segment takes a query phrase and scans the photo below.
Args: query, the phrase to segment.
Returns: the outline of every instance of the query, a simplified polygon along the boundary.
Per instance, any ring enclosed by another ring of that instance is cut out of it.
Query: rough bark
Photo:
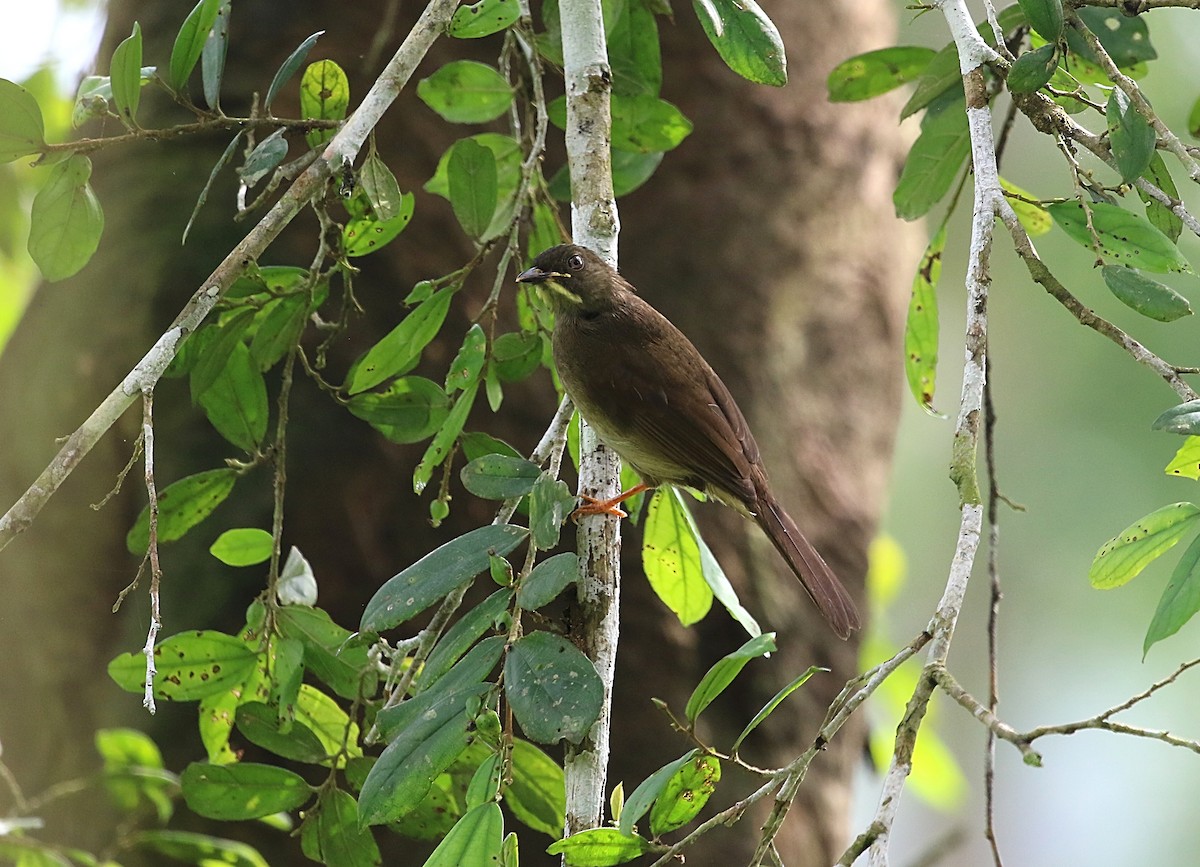
[[[696,130],[645,187],[622,201],[622,268],[649,299],[689,333],[739,399],[763,448],[779,496],[850,587],[860,595],[867,548],[883,503],[901,386],[899,329],[907,286],[917,255],[915,232],[894,222],[889,195],[902,157],[891,106],[833,107],[824,101],[824,77],[838,59],[887,43],[893,28],[890,3],[770,4],[791,58],[791,83],[778,91],[739,80],[721,64],[683,3],[674,26],[664,22],[665,95],[695,121]],[[7,507],[54,451],[53,437],[69,432],[140,354],[230,242],[228,184],[214,193],[187,249],[177,245],[185,216],[224,141],[147,145],[97,156],[95,178],[108,221],[97,260],[78,278],[42,289],[0,363],[0,390],[9,409],[0,416],[0,496]],[[109,657],[138,645],[147,612],[139,596],[114,618],[107,609],[136,564],[123,551],[123,537],[143,499],[135,482],[100,514],[91,511],[127,457],[136,421],[106,439],[28,533],[0,556],[0,590],[8,625],[0,634],[0,734],[6,760],[31,790],[92,766],[91,731],[114,721],[144,723],[137,697],[116,692],[103,672]],[[286,540],[309,554],[334,618],[352,623],[377,584],[455,532],[488,520],[488,507],[459,491],[452,525],[434,532],[408,482],[420,449],[391,446],[301,382],[295,400]],[[706,714],[711,736],[726,743],[773,690],[815,661],[835,669],[778,713],[750,757],[763,764],[783,762],[811,737],[828,699],[855,668],[855,644],[834,640],[753,523],[710,505],[699,509],[710,543],[765,627],[779,631],[781,652]],[[690,632],[675,626],[641,581],[635,530],[629,536],[611,783],[633,784],[684,750],[647,699],[657,694],[679,708],[701,671],[742,639],[719,611]],[[344,64],[359,95],[370,79],[359,63],[379,10],[362,5],[238,0],[229,81],[243,94],[265,86],[277,64],[311,30],[329,28],[313,57],[329,56]],[[331,360],[339,370],[393,325],[411,282],[458,266],[468,247],[443,200],[419,193],[417,218],[385,254],[367,258],[356,288],[370,312]],[[846,731],[818,762],[787,824],[780,848],[788,865],[829,863],[844,846],[851,771],[862,750],[861,732]],[[213,565],[198,537],[166,551],[165,635],[187,627],[235,628],[257,584]],[[419,189],[446,145],[463,132],[440,122],[409,93],[395,107],[379,147],[405,189]],[[229,453],[182,396],[165,386],[156,400],[162,480],[215,466]],[[501,433],[522,450],[532,446],[553,410],[553,392],[544,376],[506,399]],[[166,58],[178,7],[139,0],[113,0],[110,33],[124,35],[138,17],[152,52]],[[227,526],[266,525],[270,481],[262,474],[239,485],[239,499],[214,516],[212,535]],[[694,863],[741,863],[758,827],[749,819],[690,853]],[[467,287],[444,341],[426,355],[429,372],[444,371],[487,288]],[[156,725],[186,727],[168,756],[173,768],[199,756],[190,709],[163,708]],[[272,263],[307,249],[302,225],[290,229]],[[62,825],[83,841],[100,833],[74,816]],[[480,47],[457,42],[437,48],[442,58]],[[470,427],[495,429],[485,408]]]

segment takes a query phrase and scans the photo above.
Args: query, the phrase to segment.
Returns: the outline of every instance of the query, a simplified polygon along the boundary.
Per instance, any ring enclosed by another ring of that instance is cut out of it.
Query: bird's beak
[[[558,272],[547,271],[535,266],[528,269],[517,276],[517,282],[534,284],[559,295],[575,304],[581,304],[580,296],[566,288],[559,280],[569,280],[572,275]]]

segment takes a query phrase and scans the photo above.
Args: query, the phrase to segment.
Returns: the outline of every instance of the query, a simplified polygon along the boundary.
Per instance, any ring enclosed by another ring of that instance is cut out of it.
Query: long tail
[[[757,502],[756,519],[787,562],[834,631],[840,638],[845,639],[862,624],[854,603],[837,577],[787,513],[771,495],[767,494]]]

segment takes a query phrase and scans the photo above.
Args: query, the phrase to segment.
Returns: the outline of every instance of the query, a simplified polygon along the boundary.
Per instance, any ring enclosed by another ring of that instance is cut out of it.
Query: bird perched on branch
[[[640,474],[642,483],[610,500],[586,502],[576,514],[612,513],[624,516],[618,505],[633,494],[664,484],[682,485],[704,492],[757,521],[794,572],[836,634],[844,639],[861,624],[857,609],[843,585],[773,495],[757,445],[743,415],[726,386],[683,333],[636,293],[634,287],[590,249],[575,245],[559,245],[543,251],[516,280],[545,287],[556,313],[552,350],[556,367],[569,396],[597,436]]]

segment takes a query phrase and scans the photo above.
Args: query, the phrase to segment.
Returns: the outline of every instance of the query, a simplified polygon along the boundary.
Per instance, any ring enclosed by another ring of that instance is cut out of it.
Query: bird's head
[[[518,282],[540,285],[545,288],[556,309],[575,311],[597,311],[616,304],[621,290],[631,291],[632,287],[610,266],[594,252],[582,246],[567,244],[549,248],[538,255],[532,266],[517,277]]]

